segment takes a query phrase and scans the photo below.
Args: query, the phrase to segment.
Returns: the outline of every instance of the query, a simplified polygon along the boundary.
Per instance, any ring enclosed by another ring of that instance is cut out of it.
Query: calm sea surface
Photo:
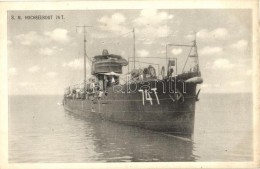
[[[247,161],[252,160],[252,94],[200,94],[200,100],[196,105],[195,132],[192,140],[185,139],[165,134],[112,123],[100,120],[93,121],[75,115],[64,110],[58,103],[62,100],[62,96],[9,96],[9,162],[115,162],[163,161],[211,161],[215,162],[220,161]]]

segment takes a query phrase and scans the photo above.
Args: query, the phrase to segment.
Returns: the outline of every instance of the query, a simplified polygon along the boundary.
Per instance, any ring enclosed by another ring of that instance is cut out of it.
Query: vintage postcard
[[[0,9],[1,93],[1,141],[1,157],[0,168],[255,168],[259,167],[259,65],[258,0],[233,2],[229,0],[209,1],[194,1],[120,1],[52,2],[0,2]]]

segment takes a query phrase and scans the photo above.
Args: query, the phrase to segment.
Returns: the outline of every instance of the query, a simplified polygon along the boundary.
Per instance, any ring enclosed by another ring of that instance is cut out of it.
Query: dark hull
[[[150,86],[157,89],[157,95],[153,92],[150,93],[151,101],[144,98],[142,98],[142,93],[137,91],[128,93],[129,89],[139,88],[144,89],[144,83],[140,83],[122,86],[119,93],[116,89],[118,87],[109,87],[107,96],[99,98],[91,96],[86,99],[72,99],[64,98],[64,108],[69,111],[79,115],[91,118],[99,118],[127,125],[134,126],[151,130],[166,132],[184,135],[192,135],[194,130],[195,107],[196,97],[196,83],[187,83],[185,93],[183,88],[183,84],[177,84],[175,88],[183,92],[183,100],[176,98],[176,93],[172,90],[174,82],[165,83],[165,87],[161,82],[150,81]]]

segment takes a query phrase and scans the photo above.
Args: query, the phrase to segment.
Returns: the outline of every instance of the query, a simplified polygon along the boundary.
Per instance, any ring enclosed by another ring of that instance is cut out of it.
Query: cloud
[[[153,42],[155,41],[149,38],[139,38],[135,41],[138,43],[148,45],[155,43]]]
[[[42,44],[40,45],[47,44],[52,41],[54,41],[62,43],[69,42],[70,40],[69,35],[68,37],[68,32],[66,29],[62,29],[58,28],[50,32],[45,32],[42,34],[40,34],[34,31],[31,31],[25,34],[21,34],[16,36],[17,41],[21,44],[27,46],[31,45],[35,45]]]
[[[173,48],[175,49],[171,49],[173,50],[171,51],[174,55],[178,55],[182,53],[184,51],[180,48]]]
[[[103,30],[112,32],[117,33],[126,33],[130,31],[130,29],[125,26],[125,23],[126,19],[124,15],[120,13],[114,13],[114,14],[109,17],[110,16],[104,16],[102,17],[97,21],[100,22],[102,25],[99,27]]]
[[[203,29],[198,32],[197,33],[197,38],[206,39],[213,39],[211,38],[218,39],[225,39],[227,37],[228,33],[227,29],[223,28],[217,28],[217,29],[210,31],[206,29]]]
[[[35,43],[39,44],[38,43],[40,44],[47,43],[49,40],[45,37],[38,34],[38,33],[34,31],[31,31],[25,34],[21,34],[16,36],[16,38],[20,44],[25,45],[27,46],[37,44]]]
[[[39,51],[40,54],[43,55],[49,56],[53,55],[54,51],[52,48],[41,48]]]
[[[57,28],[52,31],[50,32],[45,32],[44,34],[54,41],[60,42],[62,43],[69,42],[70,40],[69,36],[68,35],[68,30],[60,28]]]
[[[168,26],[167,21],[168,21],[174,17],[173,15],[166,13],[168,12],[161,11],[161,12],[155,9],[145,9],[141,11],[139,17],[133,20],[133,23],[136,29],[136,33],[138,37],[138,38],[149,39],[148,44],[156,38],[159,37],[166,37],[172,34],[172,29]]]
[[[170,27],[166,25],[159,25],[157,26],[146,26],[138,28],[136,28],[136,32],[138,35],[136,36],[143,38],[149,37],[150,39],[158,37],[166,37],[170,35],[171,33],[172,32]]]
[[[138,50],[137,53],[138,56],[141,57],[145,57],[149,55],[149,52],[147,50],[141,49],[143,50]]]
[[[33,66],[29,68],[28,69],[29,72],[34,73],[38,71],[39,71],[40,67],[38,65],[34,65],[36,66]]]
[[[125,56],[126,55],[126,51],[122,50],[120,54],[121,56]]]
[[[173,18],[175,16],[173,15],[163,11],[161,12],[160,12],[156,9],[143,9],[140,14],[140,16],[133,21],[136,25],[140,26],[147,25],[153,25],[151,26],[157,25],[155,26],[162,24],[162,22],[166,21]]]
[[[237,41],[238,42],[232,44],[231,47],[236,49],[239,50],[244,50],[248,45],[248,41],[244,40],[241,40]]]
[[[67,63],[65,62],[61,65],[64,67],[66,67],[71,68],[75,70],[83,69],[84,65],[83,66],[84,60],[82,59],[77,59],[73,60]],[[86,62],[86,67],[89,68],[89,64],[87,63]]]
[[[200,38],[204,39],[213,37],[217,39],[222,39],[227,38],[225,37],[229,34],[228,33],[227,29],[223,28],[217,28],[217,29],[210,31],[206,30],[202,30],[197,33],[197,37]]]
[[[201,55],[211,55],[220,53],[224,50],[220,47],[214,46],[213,47],[207,46],[203,48],[199,51],[200,56]]]
[[[220,58],[220,59],[215,60],[211,66],[211,69],[223,70],[227,70],[233,68],[234,66],[234,64],[230,63],[231,62],[227,59]]]
[[[16,75],[17,73],[17,72],[16,68],[12,67],[8,69],[8,74],[11,75]]]
[[[47,72],[46,75],[52,78],[57,76],[57,72]]]
[[[206,40],[223,40],[227,38],[229,34],[228,30],[225,28],[217,28],[211,31],[207,29],[202,29],[196,33],[196,37],[199,39]],[[187,35],[186,34],[186,38],[190,39],[194,39],[194,32],[191,33]]]
[[[44,48],[40,48],[39,53],[39,54],[47,56],[51,56],[52,55],[56,52],[61,52],[65,49],[61,48],[59,48],[55,46],[54,46],[50,48],[48,47]]]
[[[197,32],[192,31],[190,32],[186,35],[184,37],[189,40],[194,40],[195,38],[195,33]]]

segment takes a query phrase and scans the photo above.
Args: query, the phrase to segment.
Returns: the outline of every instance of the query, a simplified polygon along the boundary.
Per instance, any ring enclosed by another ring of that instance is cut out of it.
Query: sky
[[[87,44],[86,45],[87,55],[90,57],[101,54],[103,49],[107,49],[109,53],[118,54],[127,59],[133,57],[133,36],[132,31],[135,27],[135,35],[136,39],[135,44],[137,60],[141,62],[150,62],[156,64],[154,68],[165,66],[165,60],[166,52],[165,45],[170,43],[185,44],[191,44],[196,32],[200,68],[204,82],[200,87],[203,93],[237,93],[252,92],[252,17],[251,10],[245,9],[173,9],[166,10],[153,9],[133,9],[129,10],[103,10],[39,11],[8,11],[8,32],[7,36],[8,48],[8,89],[10,95],[36,95],[49,94],[54,95],[64,93],[64,88],[69,85],[82,82],[83,78],[83,29],[75,27],[84,25],[91,26],[86,29]],[[189,51],[189,48],[171,47],[167,49],[168,57],[173,57],[178,59],[178,72],[181,72]],[[47,16],[52,15],[52,19],[48,20],[43,20],[25,19],[25,16],[34,16],[37,15]],[[87,66],[88,78],[90,74],[90,67],[91,63],[87,62]],[[147,67],[147,64],[136,63],[136,67]],[[63,19],[57,19],[55,17],[63,15]],[[128,67],[124,67],[123,73],[126,73]],[[131,61],[130,68],[134,67]],[[155,57],[153,59],[145,57]]]

